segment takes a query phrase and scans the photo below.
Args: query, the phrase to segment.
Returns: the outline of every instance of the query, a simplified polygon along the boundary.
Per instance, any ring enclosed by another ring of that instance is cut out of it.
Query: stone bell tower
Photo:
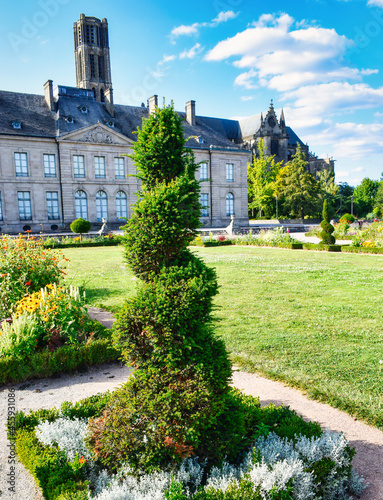
[[[108,24],[105,18],[101,20],[94,17],[87,17],[82,13],[79,20],[74,23],[74,34],[76,77],[76,87],[94,91],[96,100],[102,102],[113,104],[110,57],[108,31]]]

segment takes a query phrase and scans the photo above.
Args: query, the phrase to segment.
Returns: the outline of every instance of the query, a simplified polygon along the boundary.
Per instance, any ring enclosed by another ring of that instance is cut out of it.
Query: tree
[[[330,222],[328,210],[328,203],[326,198],[323,204],[323,211],[322,213],[323,219],[320,225],[321,225],[322,230],[320,234],[321,239],[320,244],[329,245],[333,245],[336,240],[332,233],[334,232],[335,228]]]
[[[327,200],[328,206],[328,211],[330,215],[330,218],[333,217],[336,212],[336,207],[339,196],[340,189],[335,183],[335,173],[331,170],[325,169],[318,172],[317,176],[319,184],[319,193],[318,199],[321,206],[323,206],[324,200]]]
[[[282,203],[285,211],[294,216],[299,216],[303,219],[305,215],[314,210],[318,191],[318,183],[312,175],[308,172],[307,167],[308,163],[304,154],[299,143],[296,152],[291,161],[284,167],[280,170],[277,176],[275,194],[282,199]]]
[[[375,181],[368,178],[364,178],[361,183],[361,184],[356,187],[353,194],[354,198],[354,202],[356,211],[359,217],[363,217],[372,212],[374,205],[374,201],[379,185],[379,181]]]
[[[379,183],[374,200],[374,213],[376,213],[377,217],[381,217],[381,216],[383,212],[383,181],[382,179]]]
[[[254,210],[260,211],[260,217],[264,212],[271,213],[273,212],[275,183],[277,174],[283,163],[275,163],[275,155],[267,157],[265,154],[265,150],[263,140],[260,140],[257,145],[258,155],[254,157],[252,165],[249,163],[247,168],[248,176],[249,207],[252,211],[252,216],[254,216]]]
[[[213,296],[218,292],[216,273],[186,248],[195,237],[200,215],[199,184],[195,179],[196,165],[192,154],[185,149],[182,122],[172,107],[163,107],[143,121],[132,156],[142,183],[142,188],[132,216],[125,228],[125,256],[130,267],[140,280],[136,297],[127,301],[117,320],[114,332],[114,342],[126,361],[136,369],[125,385],[115,393],[105,414],[91,423],[90,442],[96,454],[107,467],[113,469],[125,462],[136,469],[145,470],[167,466],[193,454],[215,464],[227,456],[236,455],[244,433],[244,420],[229,385],[231,366],[223,341],[215,338],[210,327]]]
[[[91,228],[91,224],[89,221],[85,220],[82,218],[78,218],[70,224],[70,228],[73,233],[80,234],[80,240],[82,240],[82,234],[87,233],[89,232]]]
[[[339,190],[339,212],[337,209],[337,214],[338,212],[340,217],[341,217],[343,213],[347,212],[349,210],[351,213],[351,198],[353,195],[354,189],[351,185],[350,187],[347,182],[342,182],[338,184]]]

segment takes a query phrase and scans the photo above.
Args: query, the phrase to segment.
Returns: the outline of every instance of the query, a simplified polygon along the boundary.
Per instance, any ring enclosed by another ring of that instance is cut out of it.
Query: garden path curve
[[[234,370],[232,384],[250,395],[259,396],[262,406],[272,402],[278,405],[288,405],[305,419],[318,421],[322,427],[343,432],[357,452],[353,462],[357,472],[364,476],[370,487],[362,493],[361,500],[383,500],[383,432],[356,420],[350,416],[325,404],[310,400],[299,391],[288,387],[282,383],[269,380],[254,374]],[[17,410],[27,411],[58,406],[64,401],[76,401],[97,393],[112,389],[126,381],[131,372],[130,368],[115,363],[94,367],[84,374],[64,375],[57,379],[42,379],[14,385]],[[16,465],[16,493],[8,492],[7,475],[10,470],[7,458],[9,448],[3,425],[0,425],[0,482],[1,500],[42,500],[43,498],[33,479],[20,463]],[[90,307],[90,315],[110,327],[114,319],[109,313]],[[5,423],[7,403],[10,386],[0,390],[0,421]]]

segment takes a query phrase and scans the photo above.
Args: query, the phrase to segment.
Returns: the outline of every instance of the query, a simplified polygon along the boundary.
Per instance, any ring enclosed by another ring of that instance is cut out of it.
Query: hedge
[[[66,345],[59,348],[55,352],[44,351],[36,353],[32,356],[26,357],[22,357],[4,358],[0,359],[0,384],[16,383],[25,381],[29,379],[36,379],[50,377],[62,373],[72,373],[78,370],[83,370],[93,365],[98,365],[116,360],[120,357],[120,352],[113,348],[109,338],[95,340],[87,345],[74,346]]]
[[[326,251],[329,252],[341,252],[341,248],[343,248],[339,245],[327,245],[308,243],[304,243],[303,245],[303,249],[308,250]]]
[[[379,247],[378,248],[374,247],[354,247],[350,245],[340,247],[342,252],[351,253],[357,253],[378,254],[383,254],[383,248]]]

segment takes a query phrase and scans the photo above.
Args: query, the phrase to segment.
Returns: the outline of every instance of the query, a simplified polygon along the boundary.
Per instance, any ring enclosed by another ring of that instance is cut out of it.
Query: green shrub
[[[343,248],[339,245],[326,245],[322,244],[304,243],[303,245],[303,249],[308,250],[326,251],[331,252],[341,252],[341,248]]]
[[[73,233],[80,234],[80,239],[82,239],[82,235],[89,232],[91,228],[91,223],[88,221],[83,219],[83,218],[79,218],[75,220],[70,224],[70,228]]]
[[[347,224],[351,224],[357,219],[354,216],[348,213],[346,213],[338,220],[341,222],[346,222]]]
[[[66,345],[53,352],[45,351],[37,352],[30,356],[15,356],[0,359],[0,384],[4,384],[21,382],[31,379],[36,379],[50,377],[53,375],[63,373],[71,373],[88,367],[113,361],[119,358],[121,352],[112,347],[109,338],[105,338],[92,341],[85,345]]]
[[[321,239],[320,244],[325,245],[334,245],[336,240],[332,234],[335,229],[329,221],[328,206],[327,198],[325,199],[323,205],[323,214],[322,212],[323,219],[320,225],[321,225],[322,230],[319,235]]]
[[[197,166],[190,151],[186,150],[181,119],[172,107],[158,109],[144,122],[136,142],[133,156],[143,186],[133,214],[126,226],[126,259],[133,271],[141,280],[136,297],[127,302],[114,326],[114,344],[122,353],[125,360],[137,367],[125,385],[115,393],[104,415],[91,421],[89,442],[100,459],[106,466],[113,469],[125,462],[136,468],[146,470],[179,462],[187,456],[195,454],[211,463],[219,461],[238,446],[243,426],[241,414],[230,422],[231,446],[228,434],[227,407],[234,409],[229,382],[231,375],[231,365],[223,342],[215,338],[209,325],[211,320],[212,300],[218,289],[215,273],[186,248],[196,236],[200,218],[199,185],[195,178]]]
[[[346,245],[341,247],[341,251],[347,253],[358,253],[377,254],[383,254],[383,248],[381,247],[366,247],[356,246]]]

